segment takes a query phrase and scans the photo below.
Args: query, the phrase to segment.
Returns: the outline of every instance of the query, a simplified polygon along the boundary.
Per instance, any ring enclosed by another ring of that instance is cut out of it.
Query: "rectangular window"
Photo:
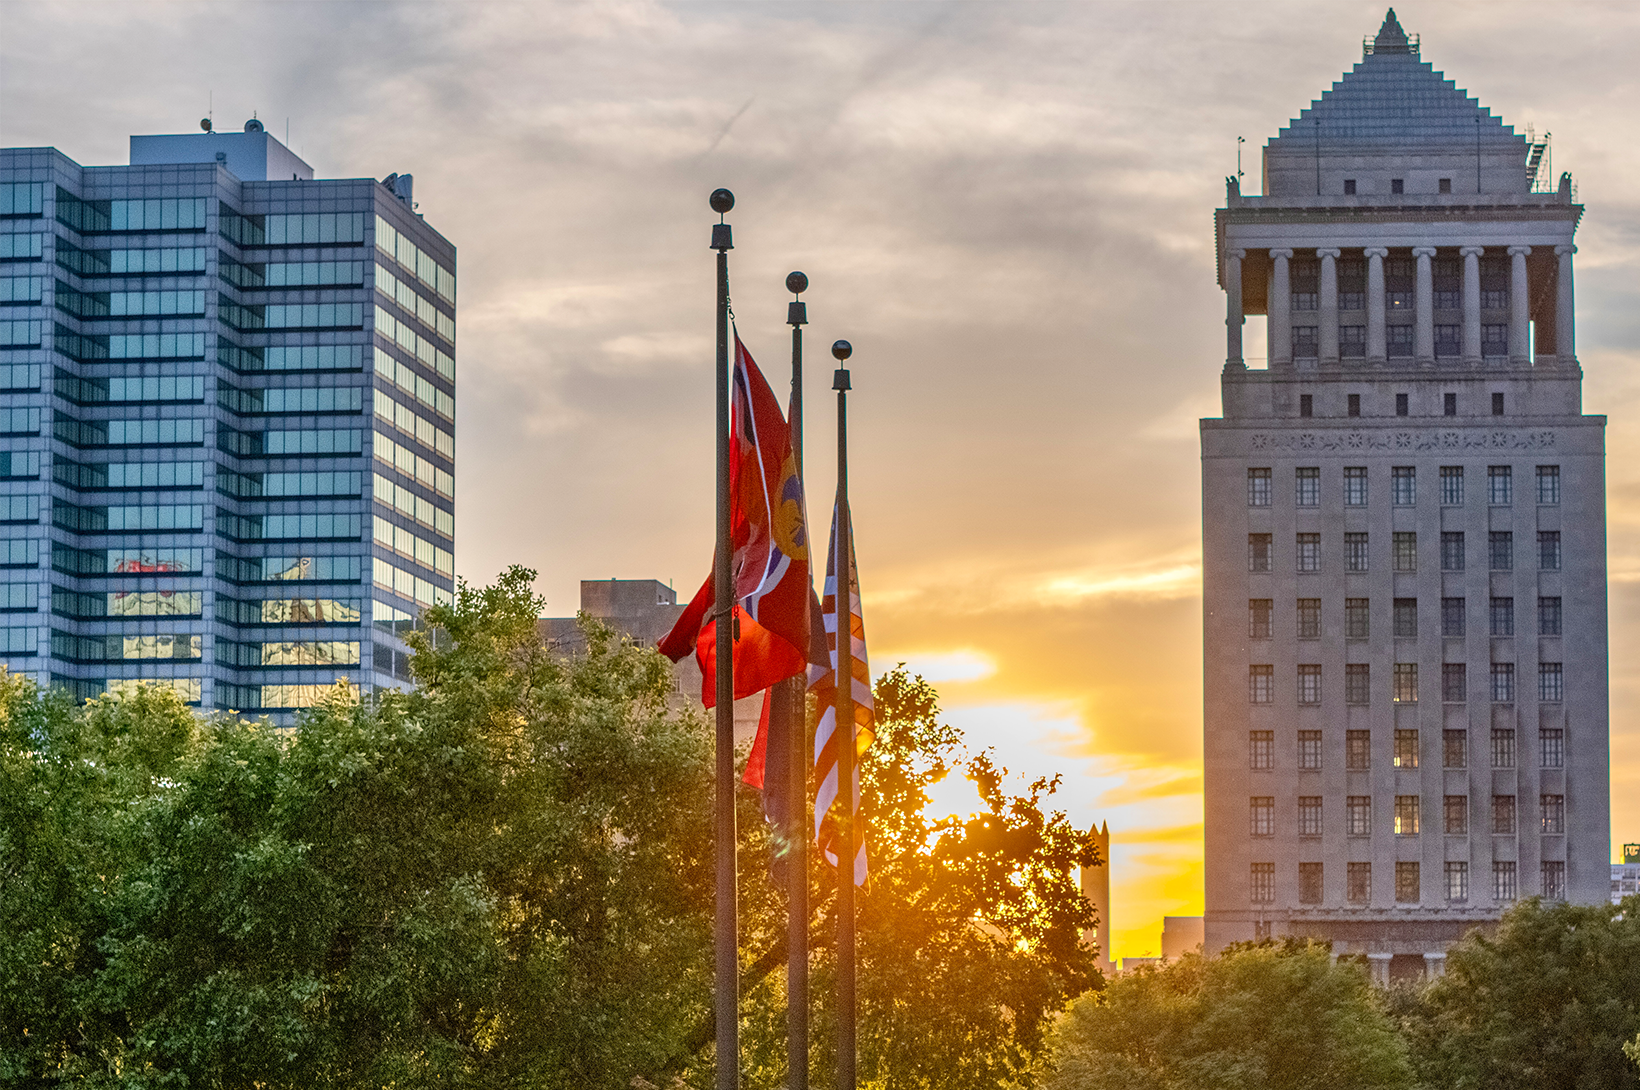
[[[1393,602],[1393,635],[1398,638],[1416,638],[1418,633],[1417,616],[1417,600],[1413,598],[1396,598]]]
[[[1508,328],[1506,323],[1487,323],[1482,326],[1482,355],[1488,358],[1508,356]],[[1494,394],[1494,415],[1501,415],[1501,394]]]
[[[1456,861],[1444,863],[1446,886],[1446,897],[1449,902],[1465,902],[1468,898],[1468,862]]]
[[[1339,329],[1340,339],[1339,344],[1341,359],[1361,359],[1365,357],[1366,337],[1366,327],[1362,325],[1341,325]],[[1345,303],[1353,301],[1347,293],[1340,293],[1340,309],[1362,309],[1361,305],[1345,307]]]
[[[1464,502],[1464,466],[1442,466],[1440,470],[1441,490],[1441,504],[1447,506],[1462,506]]]
[[[1310,507],[1319,506],[1320,486],[1319,467],[1300,467],[1295,470],[1295,502],[1297,506]]]
[[[1350,639],[1370,639],[1370,600],[1366,598],[1346,598],[1346,637]]]
[[[1321,570],[1321,535],[1317,533],[1300,533],[1296,535],[1297,567],[1298,572],[1317,572]]]
[[[1559,531],[1538,531],[1539,557],[1539,569],[1547,571],[1558,571],[1561,567],[1561,535]]]
[[[1347,416],[1354,418],[1360,417],[1361,413],[1361,395],[1357,393],[1352,393],[1347,395]]]
[[[1414,663],[1395,663],[1393,669],[1393,702],[1400,704],[1417,702],[1418,696],[1418,665]]]
[[[1268,837],[1274,835],[1274,798],[1265,796],[1250,797],[1250,835],[1257,837]]]
[[[1466,599],[1462,597],[1442,597],[1442,636],[1460,638],[1466,636]]]
[[[1540,744],[1540,768],[1564,768],[1564,730],[1559,728],[1544,728],[1539,730]]]
[[[1267,704],[1273,701],[1273,665],[1251,665],[1249,669],[1249,692],[1250,702],[1256,704]]]
[[[1489,609],[1490,636],[1511,636],[1515,635],[1514,622],[1514,599],[1510,597],[1494,597],[1490,598]]]
[[[1370,664],[1360,663],[1353,663],[1346,666],[1346,703],[1353,705],[1367,705],[1370,701]]]
[[[1299,863],[1299,899],[1302,904],[1320,904],[1323,899],[1323,864],[1319,862]]]
[[[1347,866],[1347,885],[1346,894],[1348,902],[1356,904],[1364,904],[1370,902],[1371,892],[1371,864],[1366,862],[1349,862]]]
[[[1370,769],[1370,732],[1365,730],[1351,730],[1346,732],[1346,768],[1352,771],[1365,771]]]
[[[1493,876],[1493,896],[1498,903],[1512,903],[1518,898],[1517,881],[1517,864],[1513,861],[1497,861],[1492,864]]]
[[[1344,536],[1345,540],[1345,567],[1348,572],[1364,572],[1368,570],[1368,547],[1369,541],[1367,532],[1346,532]]]
[[[1408,531],[1404,532],[1393,532],[1392,538],[1394,570],[1400,572],[1416,572],[1417,566],[1416,533]]]
[[[1513,536],[1511,531],[1490,531],[1488,539],[1489,545],[1489,568],[1493,571],[1507,571],[1513,569]]]
[[[1546,636],[1557,636],[1562,634],[1562,599],[1557,596],[1538,598],[1538,620],[1539,634]]]
[[[1315,639],[1321,637],[1321,600],[1317,598],[1299,598],[1297,602],[1297,634],[1299,639]]]
[[[1274,881],[1274,864],[1268,862],[1250,864],[1250,900],[1255,903],[1271,903],[1275,900]]]
[[[1346,822],[1348,836],[1371,836],[1371,796],[1348,796],[1346,804]]]
[[[1272,625],[1273,603],[1271,599],[1250,599],[1249,604],[1249,637],[1253,639],[1268,639],[1272,637]]]
[[[1318,326],[1294,326],[1292,329],[1293,355],[1295,359],[1315,359],[1318,354]],[[1294,293],[1293,300],[1295,310],[1314,310],[1315,293]]]
[[[1560,503],[1560,466],[1541,465],[1536,467],[1537,495],[1537,502],[1542,505],[1552,505]]]
[[[1411,357],[1414,352],[1414,327],[1410,325],[1393,324],[1386,327],[1386,350],[1389,358],[1402,358]],[[1392,304],[1391,295],[1400,295],[1405,297],[1403,306],[1410,308],[1412,304],[1411,293],[1386,293],[1386,302]]]
[[[1492,728],[1491,733],[1491,763],[1493,768],[1512,768],[1516,767],[1515,732],[1509,728]]]
[[[1441,535],[1441,567],[1443,571],[1465,571],[1465,540],[1463,531],[1443,531]]]
[[[1442,663],[1442,702],[1453,703],[1461,703],[1467,700],[1466,663]]]
[[[1454,357],[1461,354],[1461,326],[1457,324],[1436,324],[1434,328],[1435,351],[1436,357]],[[1448,295],[1449,299],[1437,300],[1437,307],[1441,301],[1456,302],[1457,292],[1446,293],[1436,292],[1436,296]]]
[[[1564,699],[1563,674],[1562,663],[1539,663],[1538,686],[1538,698],[1540,702],[1560,702]]]
[[[1299,704],[1320,704],[1322,699],[1322,681],[1321,666],[1317,664],[1300,664],[1297,668],[1297,698]]]
[[[1495,505],[1512,505],[1512,466],[1488,466],[1488,503]]]
[[[1392,467],[1392,503],[1396,506],[1413,506],[1416,501],[1416,467],[1406,466]]]
[[[1445,768],[1461,769],[1467,766],[1467,731],[1460,729],[1443,730],[1443,764]]]
[[[1399,417],[1405,417],[1409,415],[1409,398],[1407,394],[1398,392],[1395,396],[1396,415]]]
[[[1492,800],[1492,820],[1491,829],[1492,833],[1502,835],[1513,835],[1516,831],[1516,798],[1512,795],[1493,795]]]
[[[1318,837],[1322,835],[1322,798],[1318,796],[1300,796],[1298,800],[1299,835],[1303,837]]]
[[[1297,734],[1298,753],[1297,751],[1298,767],[1301,771],[1319,771],[1322,767],[1322,732],[1318,730],[1299,730]]]
[[[1256,770],[1270,770],[1273,766],[1273,731],[1250,731],[1249,736],[1249,768]]]
[[[1313,395],[1309,394],[1301,394],[1299,400],[1299,408],[1300,416],[1304,418],[1309,418],[1313,416]]]
[[[1564,861],[1542,861],[1541,866],[1542,896],[1546,901],[1562,901],[1566,899],[1565,865]]]
[[[1419,731],[1415,729],[1396,729],[1394,733],[1394,742],[1393,763],[1395,768],[1412,769],[1419,767]]]
[[[1543,835],[1564,835],[1564,796],[1556,794],[1542,794],[1540,798],[1540,830]]]
[[[1271,502],[1271,468],[1249,468],[1247,472],[1248,505],[1254,507],[1268,507]]]
[[[1468,835],[1468,795],[1446,795],[1444,799],[1444,832],[1449,835]]]
[[[1396,902],[1401,903],[1417,903],[1421,897],[1419,863],[1402,861],[1395,864],[1396,884]]]
[[[1513,703],[1515,699],[1515,667],[1513,663],[1491,663],[1490,668],[1490,695],[1493,703]]]
[[[1450,417],[1458,416],[1457,394],[1452,392],[1448,392],[1443,395],[1443,415]]]
[[[1272,535],[1267,533],[1261,534],[1248,534],[1248,543],[1249,570],[1253,572],[1271,572],[1272,548]]]
[[[1492,416],[1501,416],[1505,415],[1505,395],[1501,392],[1494,392],[1491,396]]]
[[[1345,467],[1343,479],[1344,505],[1349,506],[1366,506],[1368,502],[1368,476],[1366,467]]]

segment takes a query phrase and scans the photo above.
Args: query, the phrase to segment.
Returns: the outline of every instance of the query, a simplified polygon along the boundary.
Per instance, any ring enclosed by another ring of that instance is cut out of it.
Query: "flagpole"
[[[733,621],[734,589],[731,582],[731,498],[729,478],[730,448],[728,249],[732,249],[731,228],[722,218],[736,203],[730,190],[719,188],[710,195],[710,208],[720,214],[720,224],[713,225],[711,248],[717,251],[716,452],[716,546],[714,560],[715,600],[715,812],[716,908],[714,923],[715,978],[716,1090],[739,1090],[738,1019],[738,949],[733,666]]]
[[[838,1029],[837,1090],[856,1090],[855,990],[855,865],[857,839],[854,822],[854,792],[856,729],[853,691],[851,523],[848,504],[846,394],[851,387],[849,371],[843,365],[853,353],[849,341],[837,340],[831,351],[840,364],[834,375],[833,389],[837,391],[837,517],[835,569],[835,600],[837,661],[835,725],[837,788],[834,804],[842,839],[837,868],[837,981]]]
[[[802,675],[785,683],[790,735],[789,749],[788,800],[785,810],[786,870],[788,889],[788,964],[787,968],[788,1090],[808,1090],[808,956],[808,930],[809,924],[807,842],[807,774],[808,764],[805,696],[806,678]],[[794,462],[800,482],[803,478],[803,341],[802,328],[806,323],[806,305],[797,297],[809,286],[806,275],[796,270],[786,277],[786,286],[795,296],[788,306],[788,323],[792,328],[792,384],[789,423]],[[808,548],[813,556],[812,537]]]

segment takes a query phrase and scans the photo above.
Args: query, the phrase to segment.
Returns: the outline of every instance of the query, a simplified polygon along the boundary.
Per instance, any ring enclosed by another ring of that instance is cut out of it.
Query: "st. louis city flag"
[[[841,834],[830,812],[839,792],[837,746],[848,732],[838,730],[836,706],[839,632],[845,629],[839,622],[836,564],[838,519],[848,519],[848,511],[840,505],[834,512],[822,609],[829,663],[809,666],[809,691],[816,695],[820,716],[815,735],[814,771],[817,784],[814,817],[817,844],[833,867],[837,865]],[[850,520],[846,623],[852,654],[851,688],[854,704],[853,742],[855,750],[851,813],[856,814],[857,852],[854,862],[854,881],[863,886],[867,876],[867,858],[863,825],[858,820],[860,797],[858,757],[866,752],[873,739],[874,707],[853,544],[854,537]]]
[[[789,428],[771,389],[736,333],[733,377],[730,449],[731,553],[736,638],[733,645],[734,696],[739,700],[803,672],[808,658],[810,581],[809,554],[801,486],[795,467]],[[713,574],[709,576],[658,649],[675,663],[694,650],[703,675],[702,700],[706,708],[716,705],[716,634],[711,613],[717,596]]]

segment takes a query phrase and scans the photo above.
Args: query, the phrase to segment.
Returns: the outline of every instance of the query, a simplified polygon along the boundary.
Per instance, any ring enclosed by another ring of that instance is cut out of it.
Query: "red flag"
[[[772,392],[736,333],[732,391],[730,478],[731,504],[731,574],[734,585],[734,696],[744,698],[806,671],[809,630],[808,602],[811,595],[802,489],[795,467],[789,427]],[[693,648],[703,675],[702,702],[708,708],[716,704],[715,656],[716,646],[715,624],[710,615],[715,603],[715,578],[710,574],[670,633],[656,646],[675,663]]]

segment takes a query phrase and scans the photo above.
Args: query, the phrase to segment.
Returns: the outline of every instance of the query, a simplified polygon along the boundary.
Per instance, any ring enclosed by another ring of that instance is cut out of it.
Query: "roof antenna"
[[[214,91],[208,91],[208,113],[206,118],[200,120],[200,126],[203,132],[212,133],[214,117]]]

